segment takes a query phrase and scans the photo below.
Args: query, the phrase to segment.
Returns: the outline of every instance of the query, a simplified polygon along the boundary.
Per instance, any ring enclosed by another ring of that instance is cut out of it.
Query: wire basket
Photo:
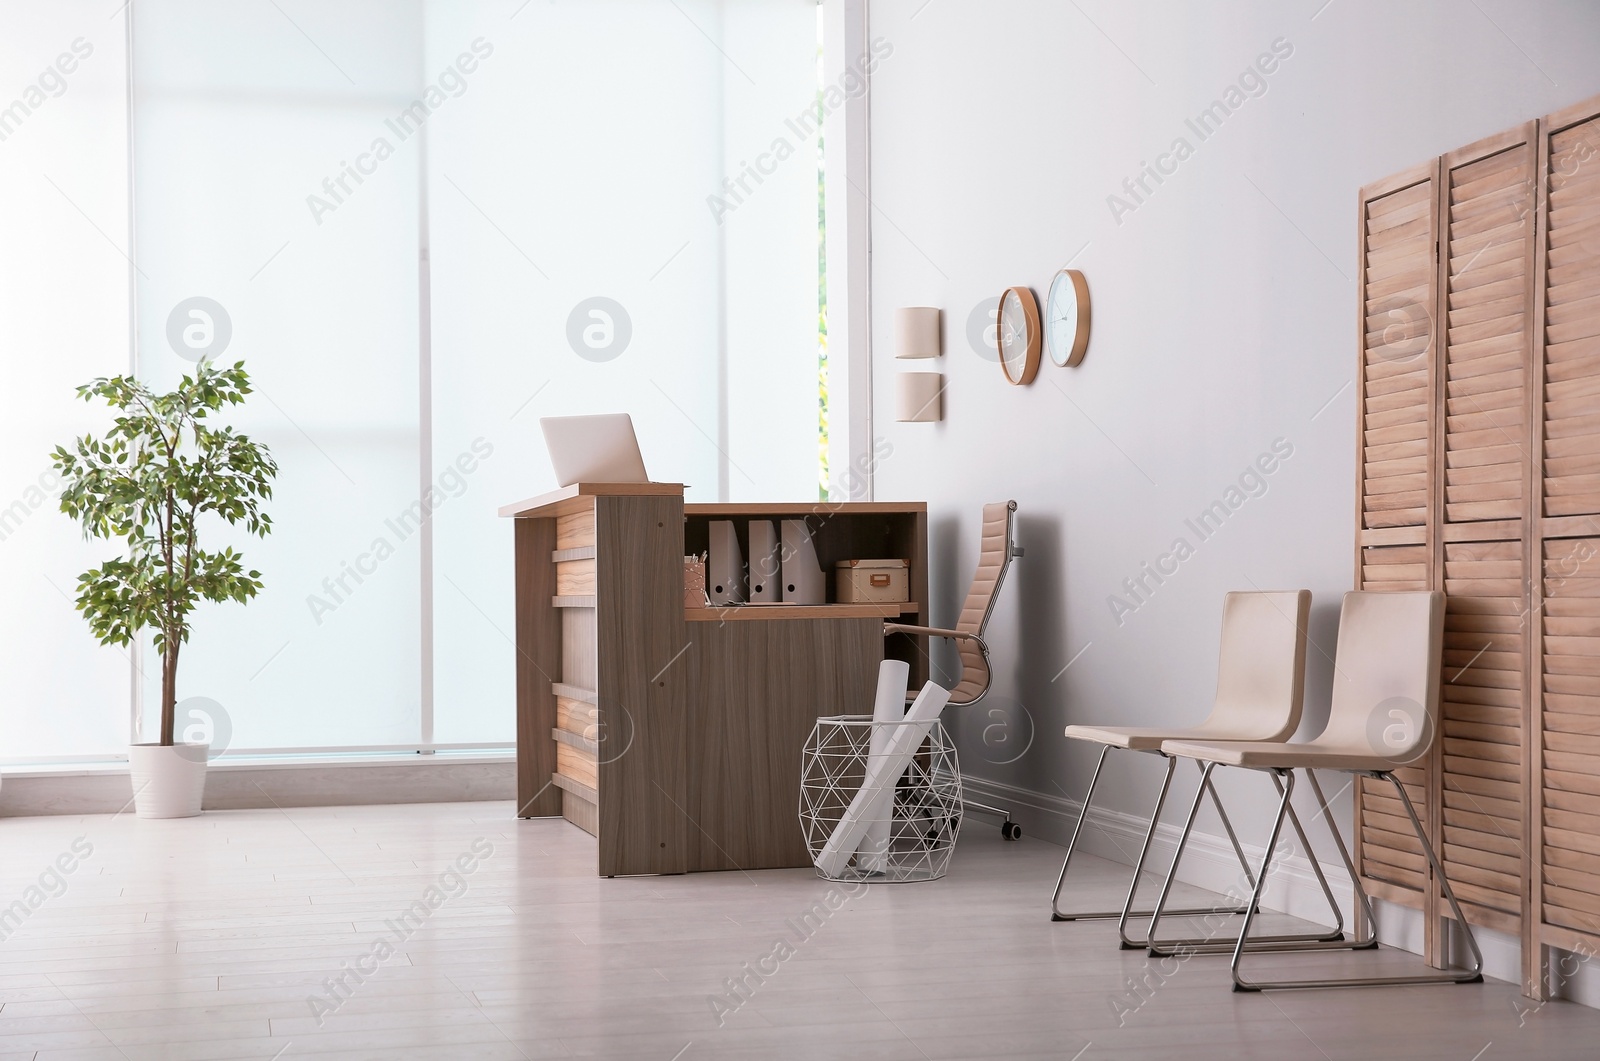
[[[941,723],[874,722],[871,715],[819,717],[803,749],[799,816],[807,846],[820,878],[843,881],[906,882],[938,879],[946,874],[961,825],[962,791],[956,751]],[[881,755],[891,729],[911,725],[928,732],[902,774],[892,784],[892,797],[886,793],[874,799],[860,791],[871,761]],[[863,838],[843,868],[832,874],[823,869],[823,850],[847,816],[865,823]]]

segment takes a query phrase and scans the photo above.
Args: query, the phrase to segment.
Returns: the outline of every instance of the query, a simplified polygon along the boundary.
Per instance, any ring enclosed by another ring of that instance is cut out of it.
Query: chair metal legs
[[[1052,921],[1099,920],[1118,919],[1124,948],[1144,946],[1143,941],[1128,940],[1126,926],[1130,918],[1148,916],[1149,911],[1133,912],[1132,905],[1141,875],[1171,783],[1177,760],[1165,756],[1167,767],[1136,863],[1126,899],[1120,910],[1084,912],[1062,912],[1059,904],[1073,853],[1087,818],[1100,773],[1111,746],[1103,744],[1083,802],[1079,819],[1071,836],[1052,898]],[[1197,798],[1208,791],[1220,815],[1247,879],[1254,883],[1250,866],[1222,804],[1204,776]],[[1174,915],[1200,915],[1220,912],[1214,907],[1168,912]],[[1225,913],[1243,913],[1243,908],[1221,911]]]
[[[1272,770],[1274,774],[1284,778],[1283,793],[1256,883],[1253,896],[1232,955],[1231,970],[1235,991],[1257,991],[1268,989],[1314,988],[1357,986],[1391,986],[1446,983],[1474,983],[1482,981],[1482,954],[1404,788],[1391,771],[1372,773],[1365,776],[1388,780],[1396,790],[1442,892],[1465,935],[1474,960],[1472,968],[1397,976],[1326,978],[1295,980],[1249,980],[1241,974],[1241,965],[1244,952],[1258,950],[1248,938],[1254,910],[1259,902],[1293,789],[1294,773],[1288,770]],[[1368,925],[1372,926],[1370,899],[1361,887],[1359,876],[1312,775],[1324,819],[1332,832],[1360,900],[1368,915]],[[1341,949],[1336,945],[1317,949]]]
[[[1321,867],[1312,850],[1309,840],[1291,803],[1287,805],[1287,815],[1317,879],[1334,920],[1334,927],[1329,931],[1290,933],[1256,937],[1249,942],[1252,949],[1307,949],[1308,945],[1335,944],[1348,945],[1344,932],[1343,913]],[[1166,911],[1165,905],[1200,807],[1201,799],[1197,794],[1184,825],[1172,864],[1159,896],[1146,933],[1145,942],[1152,956],[1167,956],[1180,949],[1188,952],[1227,951],[1233,945],[1226,939],[1213,936],[1160,940],[1155,933],[1161,916],[1177,916],[1179,911]],[[1202,773],[1202,791],[1214,789],[1209,780],[1216,763],[1199,763]],[[1246,882],[1257,894],[1250,907],[1240,909],[1258,909],[1259,893],[1258,880],[1246,867]],[[1218,907],[1204,913],[1228,913],[1230,908]],[[1235,839],[1235,848],[1244,863],[1244,856]],[[1274,775],[1274,784],[1282,793],[1282,785]],[[1356,946],[1371,946],[1371,940],[1360,942]],[[1131,942],[1124,933],[1124,943]]]
[[[1073,853],[1087,817],[1089,809],[1106,756],[1110,749],[1110,745],[1102,745],[1100,753],[1081,807],[1079,819],[1069,840],[1063,863],[1052,898],[1052,921],[1061,921],[1083,919],[1103,919],[1106,914],[1067,915],[1060,912],[1059,901]]]
[[[1353,884],[1365,931],[1353,939],[1345,938],[1343,914],[1291,803],[1297,774],[1288,768],[1267,770],[1281,796],[1259,871],[1253,872],[1211,781],[1216,763],[1201,763],[1201,778],[1169,870],[1158,897],[1143,941],[1131,940],[1126,932],[1129,919],[1148,915],[1132,910],[1138,887],[1176,767],[1176,759],[1165,755],[1167,766],[1121,911],[1062,912],[1060,900],[1073,853],[1085,823],[1109,747],[1103,745],[1052,896],[1052,921],[1118,919],[1123,948],[1148,946],[1151,955],[1231,951],[1230,969],[1235,991],[1282,989],[1482,982],[1482,953],[1404,787],[1391,771],[1363,775],[1389,782],[1395,788],[1442,893],[1466,938],[1473,960],[1470,968],[1397,976],[1318,978],[1295,980],[1250,980],[1240,969],[1245,953],[1357,950],[1377,948],[1373,902],[1362,886],[1360,877],[1314,771],[1306,770],[1321,815]],[[1201,804],[1208,795],[1216,805],[1252,892],[1245,905],[1170,910],[1165,907]],[[1291,823],[1334,916],[1336,925],[1332,932],[1250,936],[1286,819]],[[1230,944],[1213,939],[1160,939],[1155,933],[1163,916],[1198,916],[1243,914],[1239,937]]]

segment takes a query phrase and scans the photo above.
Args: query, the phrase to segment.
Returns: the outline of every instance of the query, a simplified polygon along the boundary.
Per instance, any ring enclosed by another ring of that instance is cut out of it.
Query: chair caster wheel
[[[1017,823],[1007,820],[1001,826],[1002,838],[1007,841],[1015,841],[1020,839],[1022,834],[1021,828]]]

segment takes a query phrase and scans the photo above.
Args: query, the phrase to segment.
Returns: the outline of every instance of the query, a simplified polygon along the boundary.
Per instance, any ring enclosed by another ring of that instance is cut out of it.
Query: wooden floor
[[[606,880],[593,877],[594,840],[562,820],[514,821],[509,802],[214,813],[186,821],[155,822],[119,817],[0,819],[0,906],[20,902],[0,928],[0,1061],[274,1058],[469,1059],[592,1057],[692,1061],[703,1058],[1222,1058],[1572,1059],[1600,1056],[1600,1012],[1561,1002],[1518,1013],[1518,990],[1505,984],[1235,996],[1222,959],[1199,957],[1163,968],[1140,952],[1118,952],[1111,924],[1050,924],[1046,899],[1061,851],[1041,842],[1002,843],[992,825],[971,821],[948,879],[930,884],[873,886],[853,895],[799,870]],[[1115,867],[1085,860],[1099,902],[1114,894]],[[1388,952],[1333,958],[1410,965],[1416,958]]]

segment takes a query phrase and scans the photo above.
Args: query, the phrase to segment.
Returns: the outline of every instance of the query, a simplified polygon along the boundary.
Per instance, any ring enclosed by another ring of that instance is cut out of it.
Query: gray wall
[[[994,714],[960,720],[964,771],[1050,795],[1080,794],[1093,754],[1060,735],[1071,722],[1185,723],[1206,713],[1214,685],[1221,596],[1227,589],[1308,588],[1314,593],[1306,736],[1325,720],[1339,597],[1352,583],[1357,188],[1394,171],[1600,92],[1600,5],[1496,0],[1402,3],[1350,0],[1240,3],[873,0],[870,32],[894,46],[873,77],[871,129],[875,431],[894,445],[877,474],[878,499],[927,498],[933,527],[934,621],[953,622],[975,559],[978,505],[1008,496],[1020,502],[1022,559],[991,631],[998,669]],[[968,342],[969,313],[1010,285],[1032,286],[1042,302],[1052,273],[1070,259],[1088,275],[1095,320],[1086,363],[1072,371],[1045,364],[1031,388],[1015,389]],[[1200,542],[1184,522],[1220,497],[1277,438],[1294,450],[1211,539]],[[946,354],[938,363],[893,360],[893,308],[906,304],[944,307]],[[894,423],[893,374],[936,367],[948,376],[944,423]],[[1133,613],[1115,617],[1107,599],[1184,536],[1197,549]],[[1109,807],[1130,813],[1144,807],[1157,764],[1139,757],[1102,784]],[[1263,843],[1271,805],[1265,779],[1227,777],[1247,840]],[[1182,137],[1193,151],[1137,202],[1122,186]],[[1185,123],[1237,85],[1243,102],[1204,141]],[[1277,41],[1280,57],[1262,87],[1243,73]],[[1027,754],[1015,757],[1030,719],[1036,732]]]

